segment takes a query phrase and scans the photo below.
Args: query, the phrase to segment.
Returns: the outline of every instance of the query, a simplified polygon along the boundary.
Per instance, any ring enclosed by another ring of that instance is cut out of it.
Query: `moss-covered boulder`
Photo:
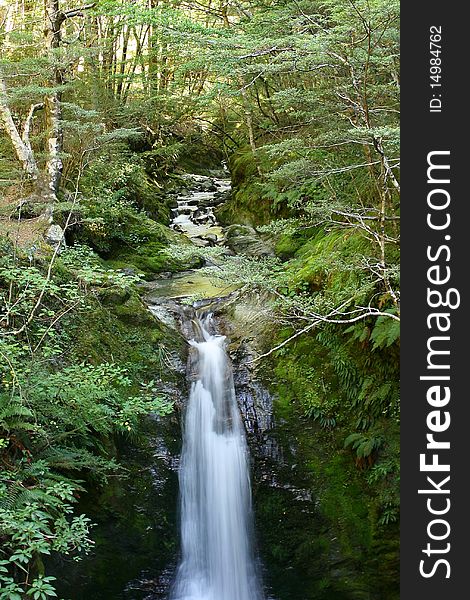
[[[266,256],[270,256],[274,255],[272,247],[265,242],[252,226],[246,225],[234,224],[225,229],[226,244],[235,254],[239,254],[247,256],[255,256],[259,257]]]

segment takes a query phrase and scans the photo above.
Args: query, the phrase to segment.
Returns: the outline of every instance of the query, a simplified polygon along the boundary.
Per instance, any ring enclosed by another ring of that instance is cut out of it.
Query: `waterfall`
[[[202,341],[190,341],[198,355],[198,376],[191,389],[185,420],[180,475],[181,529],[182,556],[171,595],[171,600],[265,600],[257,573],[252,543],[252,522],[251,493],[248,460],[248,451],[243,428],[235,397],[233,378],[229,359],[225,350],[225,336],[209,334],[210,316],[196,323]]]

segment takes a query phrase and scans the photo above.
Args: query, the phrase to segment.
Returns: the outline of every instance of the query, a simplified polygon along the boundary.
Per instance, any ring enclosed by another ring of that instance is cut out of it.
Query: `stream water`
[[[262,600],[263,596],[257,572],[252,544],[252,523],[251,490],[247,456],[248,450],[235,395],[232,371],[224,346],[226,337],[210,333],[211,316],[207,315],[204,319],[196,321],[195,328],[199,333],[198,339],[190,342],[197,355],[197,379],[192,385],[185,418],[183,447],[180,472],[182,556],[171,596],[172,600]]]
[[[180,467],[181,557],[170,596],[171,600],[263,600],[263,595],[253,549],[253,524],[247,442],[236,399],[231,364],[225,349],[225,337],[215,333],[210,313],[193,320],[195,336],[191,341],[194,374],[184,420],[182,453]],[[172,227],[182,232],[198,245],[223,244],[223,230],[216,221],[212,207],[223,199],[230,188],[230,181],[192,176],[192,185],[203,185],[201,189],[179,197],[173,212]],[[190,279],[193,291],[197,275],[193,273]],[[204,285],[205,294],[218,290]]]
[[[223,243],[223,229],[217,222],[214,212],[214,207],[223,202],[231,188],[230,180],[223,178],[212,178],[195,175],[187,175],[185,179],[190,186],[187,192],[178,195],[176,202],[172,210],[173,216],[171,227],[184,234],[196,245],[205,246]]]

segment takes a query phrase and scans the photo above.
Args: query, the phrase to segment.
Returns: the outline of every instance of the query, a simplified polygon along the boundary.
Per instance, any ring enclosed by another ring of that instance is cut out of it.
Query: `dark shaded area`
[[[169,579],[168,571],[171,567],[177,549],[177,496],[178,492],[176,467],[180,441],[178,420],[174,415],[163,419],[146,421],[143,425],[139,440],[134,444],[121,448],[119,452],[120,458],[128,472],[126,478],[112,479],[101,493],[89,494],[81,500],[80,509],[92,518],[96,525],[92,533],[96,542],[95,550],[80,562],[66,561],[55,562],[50,568],[50,573],[57,577],[57,587],[60,597],[72,600],[100,600],[123,599],[144,600],[151,589],[153,598],[161,597],[154,593],[166,589]]]

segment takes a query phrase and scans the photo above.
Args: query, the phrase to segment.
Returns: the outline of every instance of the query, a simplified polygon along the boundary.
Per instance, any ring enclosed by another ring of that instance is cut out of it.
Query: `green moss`
[[[301,502],[293,501],[291,491],[264,487],[257,489],[255,498],[258,527],[262,540],[264,558],[277,593],[284,598],[320,599],[324,597],[321,592],[323,575],[328,570],[327,559],[329,546],[322,521],[311,514],[306,506],[300,507]],[[296,576],[296,571],[301,572],[301,577]]]
[[[165,257],[162,251],[166,246],[159,242],[148,242],[141,245],[134,250],[127,249],[114,253],[112,258],[107,261],[112,268],[123,268],[128,267],[146,275],[146,276],[164,271],[173,271],[176,267],[175,262]]]
[[[307,574],[302,598],[338,598],[348,590],[346,598],[369,599],[370,589],[380,590],[377,596],[387,600],[398,598],[398,534],[396,522],[386,526],[380,522],[384,500],[397,492],[395,482],[378,480],[369,484],[367,480],[368,470],[361,470],[355,464],[354,456],[350,449],[344,449],[344,439],[357,427],[355,414],[332,360],[331,349],[321,343],[317,334],[304,335],[272,355],[269,385],[275,396],[274,411],[277,439],[282,449],[286,466],[296,470],[294,479],[299,487],[310,490],[314,497],[315,513],[311,514],[292,503],[292,496],[287,495],[284,507],[281,500],[267,502],[261,495],[256,504],[268,502],[261,510],[262,519],[271,517],[275,526],[264,545],[268,550],[273,546],[271,557],[275,569],[286,569],[285,556],[279,546],[285,543],[291,556],[291,567]],[[379,424],[387,443],[381,451],[380,458],[382,462],[397,460],[398,432],[391,419]],[[291,334],[290,330],[281,330],[277,337],[277,343]],[[276,523],[287,518],[289,522],[286,527],[280,526],[276,531]],[[328,426],[328,417],[334,416],[335,426]],[[293,481],[292,473],[286,472],[286,479]],[[311,406],[319,408],[317,413],[308,411]],[[323,573],[316,572],[316,566],[320,565]],[[292,538],[286,539],[286,532],[291,532]]]
[[[106,306],[119,306],[123,304],[129,300],[131,296],[131,291],[127,289],[124,289],[113,286],[114,287],[105,288],[99,291],[99,298],[101,303]]]
[[[234,223],[246,225],[256,226],[268,223],[274,218],[274,214],[272,210],[272,204],[270,200],[262,197],[258,183],[254,182],[237,187],[233,187],[232,198],[215,210],[215,214],[217,218],[222,224],[226,225]]]
[[[366,555],[371,546],[372,535],[370,510],[371,502],[365,489],[364,481],[359,478],[358,473],[352,470],[350,456],[339,450],[323,464],[313,460],[308,464],[314,476],[319,472],[328,482],[321,495],[321,509],[325,517],[338,525],[337,529],[342,552],[347,558],[355,560]]]
[[[182,351],[185,343],[178,334],[154,318],[142,302],[135,290],[125,301],[118,304],[105,305],[97,301],[92,302],[87,311],[72,322],[66,324],[73,340],[72,351],[73,358],[78,361],[85,360],[95,364],[104,361],[115,362],[127,368],[130,374],[136,377],[146,374],[152,377],[159,375],[172,376],[162,359],[162,352]]]
[[[276,254],[282,259],[292,258],[301,247],[304,242],[300,237],[286,234],[280,237],[276,244],[275,249]]]
[[[158,223],[153,223],[151,232],[146,234],[150,239],[135,246],[125,246],[121,245],[114,248],[107,256],[107,262],[110,267],[116,269],[121,269],[130,268],[140,273],[144,274],[147,278],[151,278],[153,274],[164,272],[179,272],[200,266],[202,264],[200,259],[193,259],[189,262],[184,262],[170,257],[163,252],[165,248],[172,244],[190,244],[188,238]]]

